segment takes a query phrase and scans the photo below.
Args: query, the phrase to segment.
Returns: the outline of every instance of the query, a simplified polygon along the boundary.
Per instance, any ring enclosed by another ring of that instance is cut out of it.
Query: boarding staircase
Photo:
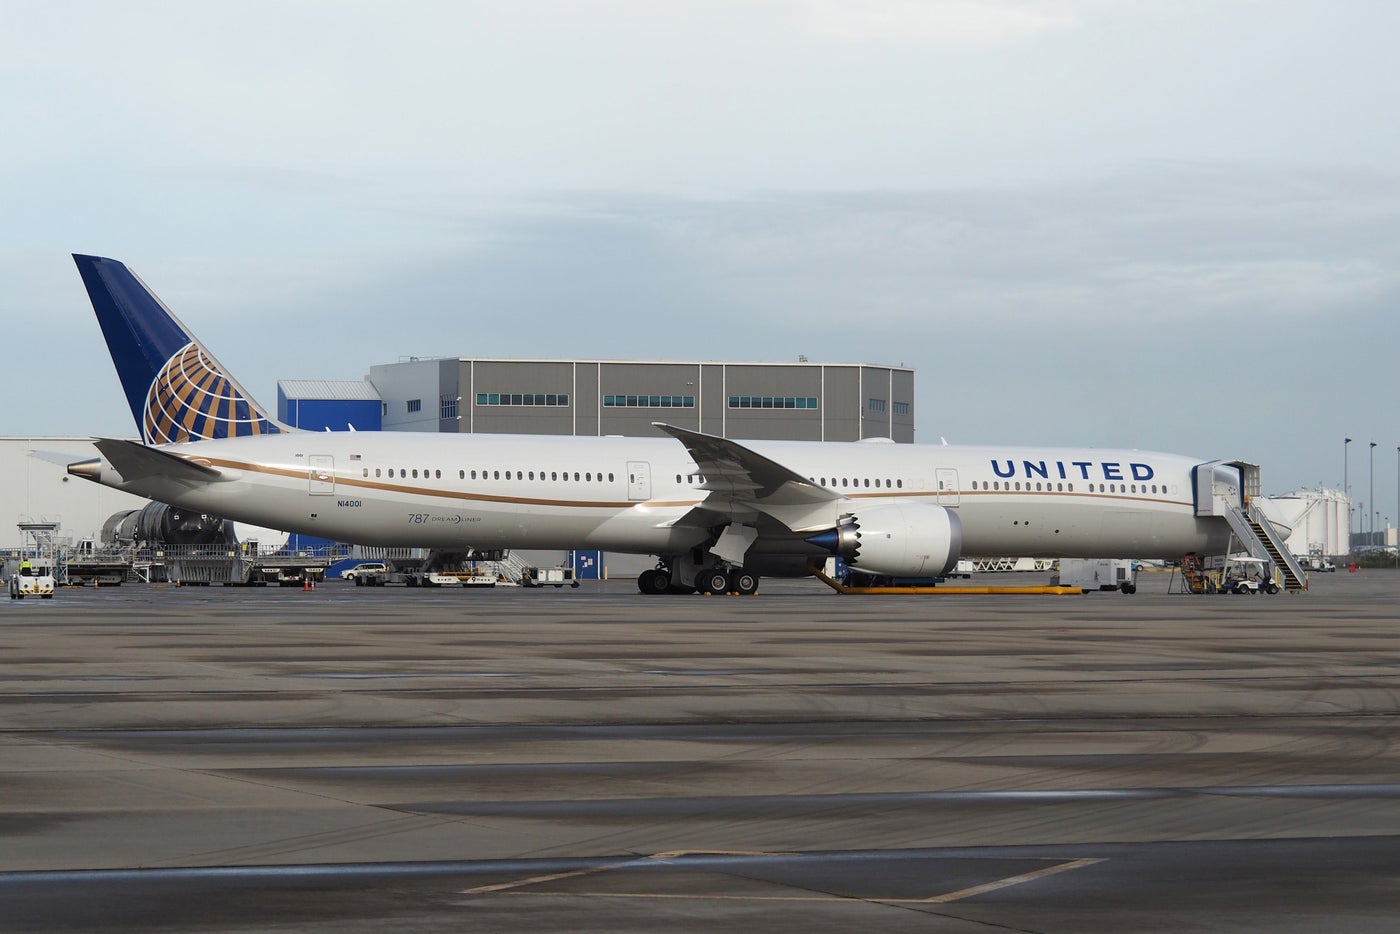
[[[508,549],[503,556],[500,565],[508,578],[517,583],[521,583],[526,571],[529,566],[524,559]]]
[[[1284,544],[1284,536],[1266,516],[1256,500],[1260,499],[1260,471],[1257,465],[1236,461],[1216,461],[1196,467],[1196,514],[1202,516],[1218,516],[1225,519],[1235,536],[1252,557],[1265,561],[1282,575],[1284,588],[1291,592],[1305,591],[1308,587],[1305,570]]]
[[[1283,537],[1254,502],[1250,501],[1243,510],[1231,505],[1224,514],[1237,538],[1241,541],[1252,556],[1268,562],[1282,573],[1285,590],[1294,592],[1308,589],[1306,574],[1301,565],[1285,546]]]
[[[509,550],[502,550],[477,552],[478,556],[474,556],[469,559],[471,565],[476,572],[494,577],[499,581],[504,581],[515,584],[522,584],[530,567],[524,559]]]

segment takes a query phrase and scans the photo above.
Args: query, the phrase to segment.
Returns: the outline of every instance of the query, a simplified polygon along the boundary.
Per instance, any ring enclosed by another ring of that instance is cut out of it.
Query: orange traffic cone
[[[310,589],[310,584],[309,579],[304,578],[303,584],[303,588],[304,592],[308,592]]]

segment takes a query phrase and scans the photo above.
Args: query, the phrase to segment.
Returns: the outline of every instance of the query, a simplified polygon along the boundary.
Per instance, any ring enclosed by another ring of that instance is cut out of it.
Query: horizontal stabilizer
[[[104,438],[95,440],[96,447],[127,482],[150,478],[158,478],[203,484],[221,479],[223,475],[218,469],[154,447],[150,447],[134,441]]]
[[[42,450],[34,450],[29,453],[30,457],[60,466],[66,467],[72,464],[91,459],[91,455],[78,453]]]

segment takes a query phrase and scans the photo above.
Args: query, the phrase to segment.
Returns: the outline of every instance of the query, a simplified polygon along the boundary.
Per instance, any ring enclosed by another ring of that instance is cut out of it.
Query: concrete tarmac
[[[392,929],[550,931],[1016,931],[1394,931],[1400,904],[1400,573],[1317,574],[1307,595],[1205,597],[1169,593],[1170,574],[1142,574],[1137,595],[840,597],[814,582],[766,581],[758,597],[642,597],[630,582],[586,583],[579,590],[416,590],[324,583],[317,591],[135,586],[63,591],[52,601],[0,601],[0,931],[378,931]],[[1043,583],[1046,575],[987,575],[994,582]]]

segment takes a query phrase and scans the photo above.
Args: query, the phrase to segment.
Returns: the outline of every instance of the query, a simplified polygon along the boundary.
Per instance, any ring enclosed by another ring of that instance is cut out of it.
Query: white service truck
[[[1131,559],[1067,559],[1060,559],[1058,574],[1052,578],[1052,584],[1068,587],[1077,587],[1085,591],[1107,591],[1118,590],[1125,594],[1134,594],[1137,588],[1136,579],[1138,563]]]

